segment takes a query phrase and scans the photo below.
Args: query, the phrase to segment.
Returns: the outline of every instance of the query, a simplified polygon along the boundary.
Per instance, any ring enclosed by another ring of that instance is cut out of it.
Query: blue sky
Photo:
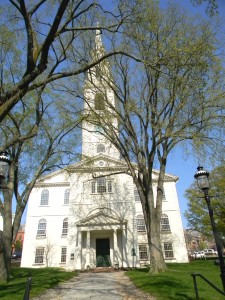
[[[178,147],[169,157],[166,172],[175,175],[179,177],[177,184],[177,190],[180,206],[184,228],[187,228],[187,222],[184,217],[184,213],[187,208],[187,201],[184,196],[185,190],[190,187],[190,186],[194,180],[194,175],[196,171],[198,165],[198,161],[194,158],[192,154],[185,156],[183,150]],[[191,0],[182,0],[178,1],[172,1],[177,3],[191,14],[199,14],[205,17],[207,17],[205,12],[206,4],[201,5],[197,7],[195,7],[191,4]],[[221,17],[225,17],[225,0],[218,0],[219,9],[219,13]],[[171,1],[169,0],[160,0],[160,4],[162,8],[166,8],[167,4]],[[111,6],[113,2],[104,2],[108,0],[102,0],[102,3],[107,6]],[[21,222],[24,223],[25,221],[25,214]],[[207,170],[207,159],[204,166]]]
[[[194,180],[194,174],[196,173],[199,163],[197,159],[190,154],[186,158],[183,151],[181,148],[177,148],[175,152],[170,155],[169,158],[166,171],[170,173],[179,177],[177,184],[177,190],[180,206],[182,217],[183,224],[184,228],[187,228],[187,222],[184,216],[184,213],[187,208],[187,200],[184,196],[185,190],[190,187]],[[191,0],[172,1],[176,2],[188,12],[193,15],[198,14],[210,19],[206,14],[206,3],[196,7],[191,4]],[[225,0],[218,0],[219,11],[219,15],[221,18],[225,18]],[[165,8],[170,1],[171,0],[160,0],[161,6]],[[205,161],[204,167],[206,170],[209,163],[210,158],[206,158]]]
[[[197,159],[190,153],[189,155],[185,155],[183,149],[178,147],[171,155],[170,153],[166,170],[167,173],[175,175],[179,177],[177,184],[177,190],[178,196],[181,212],[183,224],[184,228],[187,228],[187,222],[184,216],[184,213],[187,208],[187,200],[184,196],[185,190],[190,187],[194,180],[194,174],[196,173],[199,163]],[[192,4],[191,0],[159,0],[160,6],[165,9],[169,3],[175,3],[184,9],[184,11],[191,15],[199,15],[210,20],[206,13],[207,1],[200,5],[196,6]],[[219,16],[225,19],[225,0],[218,0],[219,12]],[[99,0],[105,8],[109,8],[113,6],[113,2],[105,0]],[[203,167],[208,170],[208,164],[210,160],[206,158]],[[201,162],[205,160],[202,159]]]

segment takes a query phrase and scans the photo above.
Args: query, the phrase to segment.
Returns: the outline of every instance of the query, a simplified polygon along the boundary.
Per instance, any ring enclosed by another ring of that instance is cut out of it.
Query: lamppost
[[[208,208],[210,219],[212,229],[216,245],[220,264],[220,269],[221,273],[220,274],[224,292],[225,292],[225,267],[221,242],[217,231],[216,226],[214,219],[213,212],[210,201],[210,197],[208,193],[209,189],[210,189],[209,180],[209,172],[208,172],[202,169],[204,168],[200,166],[196,169],[198,170],[194,176],[197,181],[198,185],[199,188],[203,191],[204,195]]]
[[[4,151],[0,151],[0,188],[2,188],[3,182],[7,176],[9,169],[10,162],[10,158],[8,152]]]
[[[9,168],[10,163],[10,159],[9,154],[5,151],[0,151],[0,190],[3,189],[3,182],[7,176]],[[3,233],[0,229],[0,252],[2,251],[3,243]]]

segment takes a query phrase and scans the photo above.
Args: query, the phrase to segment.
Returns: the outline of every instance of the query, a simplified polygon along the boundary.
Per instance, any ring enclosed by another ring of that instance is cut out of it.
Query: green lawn
[[[191,273],[200,273],[217,286],[222,289],[220,277],[220,272],[217,266],[213,265],[213,261],[198,260],[187,264],[168,264],[168,271],[158,275],[150,275],[146,269],[132,270],[127,272],[127,274],[140,289],[154,296],[159,300],[195,300],[195,295],[193,281]],[[47,289],[51,288],[61,282],[68,280],[78,274],[75,272],[66,272],[62,269],[52,268],[30,269],[26,268],[19,268],[13,267],[11,271],[11,279],[7,284],[3,283],[0,283],[0,300],[22,300],[28,278],[32,276],[32,285],[30,297],[34,297],[43,292]],[[225,297],[218,293],[204,282],[201,278],[197,278],[197,282],[199,291],[199,296],[201,300],[225,300]]]
[[[61,282],[68,280],[73,277],[77,274],[74,272],[66,272],[62,269],[56,268],[43,268],[39,269],[19,268],[12,267],[11,274],[11,280],[7,283],[0,283],[0,300],[22,300],[24,295],[27,279],[32,276],[32,286],[30,294],[30,297],[34,297],[43,292],[47,289],[51,288]]]
[[[220,278],[220,272],[217,266],[214,265],[213,261],[199,260],[190,263],[184,264],[168,264],[168,271],[164,273],[157,275],[150,275],[146,269],[132,270],[127,272],[127,274],[135,284],[138,287],[142,290],[154,296],[159,300],[190,300],[196,299],[195,296],[193,280],[191,273],[200,273],[213,283],[219,288],[222,289],[222,286]],[[217,292],[200,278],[198,276],[197,280],[197,284],[199,292],[199,296],[201,300],[224,300],[225,296],[222,295]]]

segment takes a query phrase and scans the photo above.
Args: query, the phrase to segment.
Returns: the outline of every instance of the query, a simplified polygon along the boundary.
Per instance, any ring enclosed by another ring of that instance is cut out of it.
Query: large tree
[[[210,221],[206,202],[203,194],[196,185],[196,183],[193,183],[190,188],[186,190],[185,195],[188,201],[188,210],[184,213],[190,227],[195,229],[207,236],[212,236],[212,229]],[[218,232],[221,238],[225,239],[225,166],[221,166],[214,169],[210,174],[210,187],[209,194],[211,197],[211,205],[214,213],[214,217]]]
[[[65,111],[68,98],[64,99],[63,90],[64,82],[71,78],[70,84],[73,85],[77,76],[111,55],[122,51],[110,51],[95,61],[89,56],[93,45],[93,38],[96,28],[110,32],[117,32],[120,26],[124,21],[128,21],[131,13],[120,5],[123,1],[118,1],[118,6],[114,6],[116,13],[108,11],[96,1],[82,0],[64,0],[60,1],[40,0],[29,1],[21,0],[11,0],[0,4],[1,15],[0,26],[0,111],[1,133],[0,150],[6,150],[10,153],[11,161],[8,180],[3,186],[0,204],[0,212],[3,217],[4,229],[1,239],[0,260],[0,280],[9,280],[9,271],[11,252],[11,246],[20,224],[21,217],[26,206],[31,190],[40,176],[51,169],[64,166],[69,163],[75,152],[75,136],[70,137],[79,120],[72,120]],[[13,199],[16,199],[16,205],[14,221],[12,223]],[[78,107],[79,99],[73,99],[73,103]]]
[[[69,116],[68,112],[64,112],[68,99],[63,98],[62,94],[58,95],[47,91],[41,90],[34,93],[28,99],[24,99],[24,102],[18,104],[10,111],[1,124],[0,132],[2,145],[7,145],[11,160],[8,177],[6,181],[1,182],[1,186],[2,194],[0,198],[0,212],[3,218],[3,229],[0,253],[0,281],[8,280],[10,276],[11,249],[21,222],[21,218],[26,207],[31,191],[35,184],[38,178],[47,172],[60,168],[66,167],[69,163],[73,162],[77,159],[78,152],[76,151],[77,143],[77,126],[81,120],[79,116],[75,119],[75,114]],[[29,134],[32,130],[35,124],[39,127],[37,133],[32,138]],[[18,137],[23,137],[28,135],[29,138],[18,139]],[[35,111],[38,116],[36,120],[34,118]],[[77,108],[80,109],[79,104],[77,100]]]
[[[120,41],[124,48],[132,54],[140,56],[142,63],[135,62],[126,57],[114,58],[111,61],[112,76],[104,75],[105,65],[100,66],[103,75],[98,77],[98,81],[88,78],[105,99],[105,109],[100,111],[93,109],[93,105],[89,102],[88,121],[103,128],[98,133],[105,135],[109,140],[120,152],[128,167],[128,172],[133,178],[140,196],[147,232],[151,265],[150,272],[157,273],[166,270],[160,238],[160,223],[162,211],[163,187],[168,158],[173,149],[185,143],[196,146],[205,144],[209,145],[220,134],[219,130],[224,112],[224,95],[221,78],[223,74],[219,58],[216,52],[216,44],[215,33],[209,24],[187,16],[174,6],[170,6],[167,11],[160,10],[156,1],[139,1],[139,12],[133,20],[132,26],[126,25],[124,39]],[[103,88],[106,83],[114,92],[117,100],[116,105],[112,105],[111,100],[107,98],[107,90]],[[153,170],[158,167],[158,177],[156,183],[153,177]],[[155,183],[157,187],[157,192],[155,196],[153,192]],[[100,75],[100,71],[92,69]],[[132,5],[130,1],[126,6]]]
[[[130,12],[122,6],[123,1],[119,1],[114,13],[106,10],[97,1],[85,0],[64,0],[60,1],[40,0],[27,1],[23,0],[10,0],[1,4],[0,9],[2,11],[1,16],[0,26],[15,36],[14,45],[19,50],[16,56],[14,56],[14,61],[18,66],[19,72],[15,74],[14,71],[16,67],[10,63],[10,57],[6,56],[1,61],[0,102],[0,123],[10,110],[27,94],[31,91],[59,79],[80,74],[99,62],[90,60],[89,52],[90,38],[97,27],[102,30],[106,30],[112,32],[116,32],[122,23],[129,20]],[[2,39],[0,46],[10,49],[10,45],[6,39]],[[106,55],[99,60],[103,60],[107,57],[114,54],[114,51],[104,54]],[[4,76],[8,73],[7,77]]]

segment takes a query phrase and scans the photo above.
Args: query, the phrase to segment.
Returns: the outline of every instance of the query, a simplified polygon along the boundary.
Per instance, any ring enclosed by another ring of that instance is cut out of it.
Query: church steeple
[[[101,56],[105,54],[105,50],[102,42],[101,32],[98,28],[96,31],[95,38],[95,54],[97,58],[103,57]]]
[[[98,64],[88,71],[87,78],[84,89],[84,95],[85,99],[84,108],[86,115],[93,115],[93,112],[96,111],[96,115],[101,118],[111,113],[109,106],[115,106],[115,96],[113,91],[110,86],[112,81],[110,74],[110,68],[108,60],[104,60]],[[103,153],[110,156],[116,158],[120,157],[118,150],[100,133],[104,130],[99,123],[94,124],[85,120],[82,125],[82,157],[93,156]],[[97,29],[96,31],[94,48],[91,54],[93,61],[100,59],[106,52],[104,47],[102,41],[101,31]],[[114,126],[118,126],[117,121],[112,119]]]
[[[109,62],[106,60],[102,60],[99,64],[95,65],[92,69],[89,70],[88,75],[88,81],[92,81],[96,84],[100,83],[100,81],[107,81],[111,80],[110,69]],[[91,53],[92,61],[97,61],[106,53],[102,40],[102,35],[101,31],[97,28],[95,35],[95,39],[94,48]]]

